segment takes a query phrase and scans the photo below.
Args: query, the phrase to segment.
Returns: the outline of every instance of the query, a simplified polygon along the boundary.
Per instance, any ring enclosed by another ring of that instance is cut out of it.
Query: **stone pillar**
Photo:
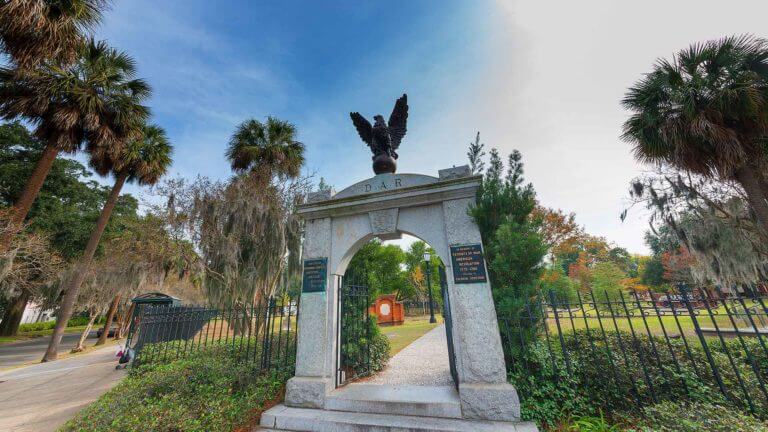
[[[295,376],[287,382],[285,404],[294,407],[323,408],[326,393],[334,387],[333,377],[329,372],[334,366],[326,364],[330,355],[326,352],[332,341],[328,339],[333,331],[329,326],[329,320],[333,319],[329,310],[329,306],[335,292],[335,277],[328,270],[325,292],[301,293],[298,332],[296,367]],[[321,258],[329,258],[331,254],[331,218],[307,220],[305,241],[303,247],[303,255],[304,259]]]
[[[519,400],[515,388],[507,382],[503,351],[498,327],[498,323],[489,283],[455,284],[450,261],[445,263],[448,282],[453,329],[453,338],[459,382],[459,392],[463,416],[469,418],[512,421],[519,420],[520,414]],[[470,205],[474,203],[474,199],[463,198],[443,202],[445,233],[448,245],[482,244],[479,230],[468,212]]]

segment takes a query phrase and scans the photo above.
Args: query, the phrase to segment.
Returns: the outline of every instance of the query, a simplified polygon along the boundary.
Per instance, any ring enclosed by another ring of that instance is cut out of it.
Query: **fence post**
[[[705,290],[703,296],[705,307],[710,317],[721,345],[737,378],[740,387],[748,403],[751,412],[755,414],[755,408],[752,400],[736,364],[733,359],[718,325],[715,319],[709,304],[709,297]]]
[[[606,299],[606,303],[609,309],[610,315],[613,323],[620,349],[621,349],[625,362],[628,366],[631,364],[622,340],[620,330],[618,326],[615,313],[610,299],[606,291],[604,292]],[[640,363],[644,378],[651,392],[652,399],[656,402],[656,396],[646,368],[643,359],[642,355],[640,355]],[[627,313],[627,318],[633,339],[636,340],[632,325]],[[634,378],[630,377],[630,379],[634,387],[638,394],[638,399],[640,396],[639,391],[634,382]]]
[[[665,293],[674,317],[676,325],[680,333],[687,354],[696,375],[703,378],[702,374],[699,370],[695,359],[691,351],[684,331],[680,323],[678,316],[677,310],[672,299],[671,301],[669,291],[665,291]]]
[[[648,324],[646,318],[645,313],[640,302],[638,297],[636,291],[633,291],[637,307],[641,315],[644,326],[646,330],[653,353],[656,358],[658,365],[660,371],[664,379],[667,388],[670,388],[671,382],[667,374],[655,344],[654,338],[651,332]],[[622,295],[622,302],[623,300],[623,293]]]
[[[690,302],[686,286],[681,283],[678,287],[684,303],[690,315],[696,333],[704,351],[718,386],[724,396],[729,397],[718,368],[713,358],[700,326],[695,312]]]
[[[736,290],[736,295],[737,299],[744,310],[752,327],[761,346],[765,355],[768,356],[768,348],[765,343],[760,328],[755,321],[742,296]],[[757,302],[755,302],[755,309],[757,309]],[[768,318],[768,313],[766,313],[766,318]]]
[[[549,290],[550,304],[552,306],[557,328],[559,340],[566,364],[566,368],[569,374],[572,375],[572,370],[570,361],[563,335],[559,319],[559,315],[555,298],[553,292]]]
[[[681,378],[680,379],[686,393],[690,396],[688,385],[683,377],[681,368],[676,355],[672,346],[667,332],[663,321],[662,316],[657,305],[653,298],[653,296],[649,293],[653,307],[660,325],[669,351],[674,363],[676,371]],[[634,292],[636,299],[638,293]],[[682,338],[684,336],[681,334]]]
[[[729,318],[729,320],[733,326],[739,342],[746,355],[752,369],[758,381],[759,386],[764,396],[768,399],[768,393],[766,390],[764,382],[762,378],[760,370],[755,361],[754,357],[744,341],[733,316],[722,293],[719,288],[717,288],[718,297],[723,305]]]
[[[551,346],[551,342],[550,337],[547,320],[548,318],[547,306],[545,300],[541,298],[538,299],[541,313],[542,313],[542,321],[547,343],[548,352],[549,352],[553,370],[553,374],[557,374],[557,366],[555,357]]]

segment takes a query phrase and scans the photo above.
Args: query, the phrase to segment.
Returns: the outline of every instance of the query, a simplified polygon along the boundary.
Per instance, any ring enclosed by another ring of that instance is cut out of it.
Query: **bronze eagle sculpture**
[[[358,112],[351,112],[350,117],[361,138],[370,148],[373,154],[373,169],[376,174],[395,173],[396,169],[397,150],[407,131],[406,127],[408,115],[407,94],[403,94],[396,102],[388,122],[386,124],[382,115],[377,115],[373,117],[375,121],[373,125]]]

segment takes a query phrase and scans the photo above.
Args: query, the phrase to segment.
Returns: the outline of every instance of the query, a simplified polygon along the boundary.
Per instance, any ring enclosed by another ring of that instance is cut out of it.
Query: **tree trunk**
[[[115,321],[119,324],[116,333],[115,331],[114,339],[118,341],[121,337],[122,333],[122,327],[125,321],[126,317],[125,318],[125,313],[118,308],[118,311],[116,315]]]
[[[30,296],[28,291],[24,290],[19,296],[13,299],[7,310],[5,312],[3,316],[2,322],[0,322],[0,336],[15,336],[18,332],[19,327]]]
[[[128,331],[135,308],[135,303],[131,303],[131,305],[126,313],[118,332],[117,332],[115,336],[115,340],[118,340],[124,337],[126,331]]]
[[[106,319],[102,333],[95,345],[97,346],[105,344],[108,337],[108,334],[118,306],[120,300],[120,296],[118,293],[114,298],[110,306],[107,314]],[[117,333],[117,327],[115,331]]]
[[[90,237],[83,255],[77,265],[77,270],[69,279],[64,288],[64,295],[58,315],[56,325],[47,350],[42,360],[44,362],[55,360],[57,356],[57,349],[65,330],[67,322],[72,314],[78,292],[84,280],[97,248],[123,186],[127,178],[126,172],[119,174],[99,217],[95,228]]]
[[[8,228],[0,237],[0,254],[4,254],[10,249],[13,238],[20,228],[31,208],[58,154],[59,150],[53,146],[46,146],[31,175],[28,180],[22,193],[11,209]]]
[[[735,176],[737,180],[743,188],[746,194],[750,205],[754,211],[759,222],[765,233],[768,233],[768,202],[764,193],[764,186],[760,172],[752,166],[747,165],[736,171]]]
[[[85,350],[86,346],[85,347],[85,342],[89,334],[98,315],[95,311],[90,311],[90,317],[89,321],[80,338],[76,347],[71,350],[72,353],[76,353]]]

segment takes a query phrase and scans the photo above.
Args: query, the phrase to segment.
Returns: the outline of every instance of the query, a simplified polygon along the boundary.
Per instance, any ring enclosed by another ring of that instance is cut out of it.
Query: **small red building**
[[[370,306],[369,313],[377,315],[377,323],[380,325],[401,325],[404,321],[404,309],[401,302],[396,301],[396,296],[393,294],[389,294],[385,295],[382,295],[377,298],[373,306]]]

